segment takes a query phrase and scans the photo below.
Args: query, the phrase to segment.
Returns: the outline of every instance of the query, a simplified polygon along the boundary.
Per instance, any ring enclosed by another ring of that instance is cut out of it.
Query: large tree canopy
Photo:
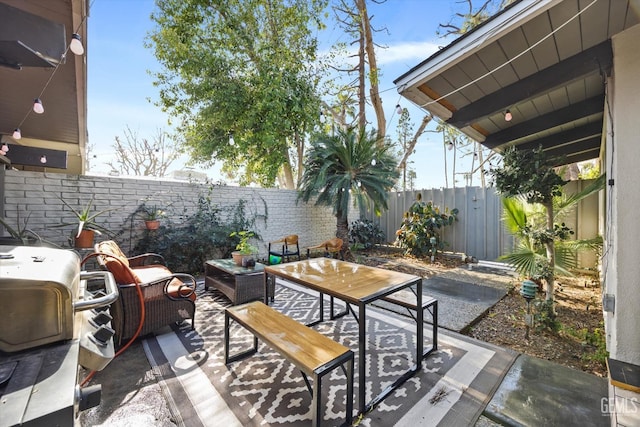
[[[223,161],[223,172],[232,173],[244,170],[240,183],[256,182],[264,186],[272,186],[279,177],[283,186],[294,188],[294,172],[302,166],[305,136],[317,122],[320,100],[317,89],[320,75],[314,67],[317,51],[317,41],[314,28],[322,28],[321,15],[326,6],[326,0],[289,0],[276,2],[269,0],[164,0],[156,2],[157,10],[151,15],[157,26],[148,36],[149,44],[163,68],[154,74],[155,83],[160,89],[160,103],[163,109],[178,119],[185,147],[195,161],[205,163],[214,160]],[[234,145],[229,143],[232,134]]]

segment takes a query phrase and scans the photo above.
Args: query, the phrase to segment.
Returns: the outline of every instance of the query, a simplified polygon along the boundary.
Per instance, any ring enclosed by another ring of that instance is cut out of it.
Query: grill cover
[[[80,256],[69,250],[32,246],[0,246],[0,352],[14,352],[54,342],[70,339],[74,337],[74,312],[73,303],[77,300],[80,276]]]

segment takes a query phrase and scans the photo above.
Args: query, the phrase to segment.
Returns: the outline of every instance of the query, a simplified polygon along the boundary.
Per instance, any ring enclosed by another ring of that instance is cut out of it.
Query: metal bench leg
[[[225,358],[225,364],[228,364],[252,355],[256,353],[258,348],[258,339],[254,334],[253,338],[253,348],[240,352],[234,355],[229,356],[229,346],[230,336],[229,331],[230,321],[230,317],[225,310],[225,339],[224,337],[225,348],[224,352]]]
[[[314,377],[312,397],[312,427],[318,427],[322,420],[322,409],[321,400],[322,392],[321,394],[322,386],[322,376],[316,374]]]
[[[350,427],[352,423],[353,411],[354,375],[354,356],[353,353],[347,363],[347,368],[345,373],[347,382],[346,399],[346,425]]]

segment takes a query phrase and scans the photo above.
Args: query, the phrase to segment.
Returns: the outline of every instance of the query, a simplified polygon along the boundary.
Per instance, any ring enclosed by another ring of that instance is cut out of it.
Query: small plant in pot
[[[256,266],[254,257],[257,253],[257,247],[249,242],[250,239],[255,236],[255,232],[243,230],[244,231],[232,232],[229,236],[233,238],[239,238],[239,242],[236,246],[236,251],[232,252],[232,257],[237,266],[250,267]]]
[[[157,206],[142,206],[142,215],[145,222],[145,225],[148,230],[157,230],[160,225],[160,219],[165,216],[165,211]]]
[[[76,221],[72,222],[66,222],[52,226],[55,228],[64,227],[72,225],[76,227],[70,239],[70,244],[77,248],[92,248],[95,236],[104,233],[111,236],[111,232],[105,227],[95,222],[96,218],[110,211],[116,210],[116,208],[110,208],[92,212],[94,197],[93,195],[85,206],[78,209],[60,197],[59,198],[62,202],[76,216]]]
[[[4,227],[9,236],[4,236],[0,234],[0,244],[5,245],[18,245],[22,246],[29,245],[46,246],[55,247],[56,245],[43,239],[32,230],[27,227],[28,222],[32,212],[28,212],[27,217],[21,220],[19,211],[18,209],[16,220],[16,226],[14,229],[7,221],[7,220],[0,217],[0,226]]]

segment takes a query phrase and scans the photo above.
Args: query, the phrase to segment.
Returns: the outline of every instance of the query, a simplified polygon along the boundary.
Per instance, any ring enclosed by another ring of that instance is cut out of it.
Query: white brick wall
[[[241,198],[245,200],[248,214],[267,215],[266,224],[262,217],[258,217],[255,228],[264,240],[258,244],[262,256],[266,255],[268,242],[290,234],[298,234],[301,248],[319,243],[335,236],[336,220],[330,207],[319,207],[301,202],[297,203],[297,191],[285,190],[227,186],[214,186],[188,183],[183,181],[110,177],[82,176],[7,170],[5,175],[4,216],[10,224],[15,225],[18,214],[22,220],[30,214],[28,227],[46,239],[68,248],[68,239],[73,227],[51,228],[55,224],[74,221],[74,216],[57,197],[61,196],[73,206],[84,206],[95,194],[95,209],[100,210],[111,208],[116,209],[99,217],[97,222],[111,230],[119,233],[118,242],[122,244],[124,250],[131,247],[129,243],[145,227],[141,218],[131,218],[132,214],[146,199],[150,205],[170,206],[167,211],[177,223],[182,212],[189,213],[194,212],[199,196],[209,194],[214,204],[218,206],[235,206]],[[355,210],[349,218],[349,223],[357,218]]]

